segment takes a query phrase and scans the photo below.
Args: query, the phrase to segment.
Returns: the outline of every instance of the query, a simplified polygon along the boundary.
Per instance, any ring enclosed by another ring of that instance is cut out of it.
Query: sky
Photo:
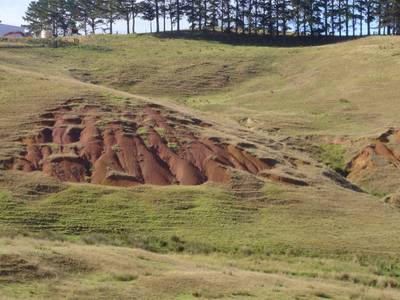
[[[23,17],[29,4],[32,0],[0,0],[0,20],[5,24],[19,26],[24,24]],[[138,19],[136,22],[136,29],[138,33],[150,32],[150,26],[149,22]],[[118,22],[114,26],[114,32],[117,33],[122,33],[120,34],[126,33],[126,26],[124,22]],[[155,27],[153,23],[153,30]]]
[[[0,20],[4,23],[6,24],[19,26],[19,25],[23,24],[23,16],[30,1],[31,0],[0,0]]]

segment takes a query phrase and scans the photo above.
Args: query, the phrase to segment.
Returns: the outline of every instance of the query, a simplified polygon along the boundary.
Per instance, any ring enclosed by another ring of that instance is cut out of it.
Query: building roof
[[[5,24],[0,24],[0,37],[7,35],[9,33],[20,33],[18,32],[24,33],[24,29],[22,27],[9,25]]]

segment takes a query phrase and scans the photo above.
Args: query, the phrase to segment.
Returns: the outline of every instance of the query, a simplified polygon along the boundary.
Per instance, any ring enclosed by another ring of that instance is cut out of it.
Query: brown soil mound
[[[120,186],[129,186],[141,184],[167,185],[171,184],[196,185],[209,181],[224,183],[230,180],[230,169],[237,169],[256,175],[265,170],[273,168],[277,162],[272,159],[262,159],[244,150],[244,147],[223,142],[220,138],[211,138],[201,135],[202,128],[212,126],[200,120],[180,114],[157,105],[150,104],[122,109],[105,105],[91,105],[79,100],[70,100],[56,108],[50,109],[39,116],[34,133],[22,141],[25,149],[20,156],[14,158],[13,168],[29,172],[40,170],[63,181],[82,182]]]
[[[348,175],[348,179],[355,181],[363,177],[368,172],[373,171],[377,171],[387,166],[391,166],[397,169],[400,168],[400,130],[396,130],[391,128],[375,140],[352,159],[347,166]]]

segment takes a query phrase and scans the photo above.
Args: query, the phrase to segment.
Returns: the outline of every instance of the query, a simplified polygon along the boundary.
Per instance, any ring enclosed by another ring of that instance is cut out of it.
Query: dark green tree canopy
[[[167,19],[170,24],[170,30],[181,30],[181,20],[185,19],[189,24],[189,28],[193,30],[232,31],[248,34],[286,35],[290,32],[297,35],[310,35],[314,36],[329,35],[349,36],[353,35],[388,34],[400,34],[400,0],[37,0],[30,3],[25,16],[25,20],[28,24],[28,29],[37,34],[43,30],[50,31],[54,36],[72,34],[80,32],[85,34],[94,33],[100,28],[112,35],[115,22],[123,19],[126,23],[127,34],[135,32],[135,22],[138,17],[155,24],[155,31],[166,30]]]

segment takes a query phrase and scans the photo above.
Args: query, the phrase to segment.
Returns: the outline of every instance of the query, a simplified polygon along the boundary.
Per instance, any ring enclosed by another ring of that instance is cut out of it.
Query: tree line
[[[167,31],[180,31],[184,20],[191,30],[235,32],[245,34],[257,34],[280,35],[295,34],[299,36],[309,35],[316,36],[349,36],[379,34],[400,34],[400,0],[37,0],[30,3],[24,18],[28,27],[34,34],[44,30],[50,31],[55,36],[73,34],[80,32],[86,35],[96,33],[101,29],[105,32],[113,34],[113,27],[116,22],[122,20],[126,21],[126,30],[128,34],[136,32],[136,22],[138,18],[155,23],[154,32]]]

